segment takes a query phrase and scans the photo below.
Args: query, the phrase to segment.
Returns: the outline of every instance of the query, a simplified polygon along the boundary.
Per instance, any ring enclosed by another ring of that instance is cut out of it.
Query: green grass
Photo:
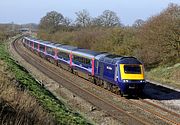
[[[148,79],[152,80],[168,85],[175,87],[180,89],[180,63],[176,64],[173,66],[172,67],[160,66],[157,68],[155,68],[146,73]]]
[[[43,107],[51,113],[55,118],[59,124],[79,124],[77,125],[92,124],[88,122],[87,121],[87,120],[77,113],[68,108],[52,94],[44,88],[38,84],[36,80],[29,74],[27,70],[26,70],[21,66],[16,63],[16,61],[11,58],[9,52],[8,54],[7,46],[8,45],[3,42],[0,42],[0,60],[3,60],[7,65],[8,69],[15,77],[19,82],[22,89],[25,89],[29,91],[31,95],[32,95],[41,103]]]

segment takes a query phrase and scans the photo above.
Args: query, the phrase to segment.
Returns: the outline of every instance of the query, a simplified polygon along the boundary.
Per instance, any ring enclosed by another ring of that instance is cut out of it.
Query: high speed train
[[[136,58],[135,57],[123,56],[116,55],[104,52],[97,52],[72,46],[62,44],[58,44],[53,42],[36,39],[29,37],[24,37],[23,39],[23,43],[25,47],[42,57],[48,60],[56,65],[84,78],[89,80],[95,84],[102,86],[110,91],[119,92],[121,96],[126,95],[133,94],[137,95],[141,94],[146,83],[144,73],[144,68],[142,63]]]

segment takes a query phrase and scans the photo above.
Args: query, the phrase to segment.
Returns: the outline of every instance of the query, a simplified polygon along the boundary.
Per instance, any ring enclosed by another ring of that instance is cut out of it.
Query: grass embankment
[[[15,79],[18,81],[20,89],[23,90],[28,90],[28,94],[29,93],[38,100],[39,103],[48,111],[53,115],[58,123],[59,124],[90,124],[81,116],[77,113],[68,108],[54,96],[48,91],[39,84],[37,82],[24,68],[19,65],[12,59],[7,51],[7,45],[4,43],[0,43],[0,60],[3,60],[7,66],[7,70],[14,75]],[[36,110],[35,108],[34,110]]]
[[[43,107],[39,105],[39,102],[26,91],[22,91],[18,86],[18,82],[14,79],[13,75],[10,74],[6,69],[7,69],[7,65],[2,61],[0,59],[0,124],[13,125],[24,125],[24,124],[28,125],[32,125],[36,124],[36,125],[40,124],[47,125],[47,124],[50,125],[56,124],[55,120],[54,119],[50,113],[43,109]]]
[[[179,88],[180,90],[180,63],[178,63],[171,67],[160,67],[153,69],[146,73],[148,79],[159,82],[163,84],[164,84],[175,87],[175,88]]]

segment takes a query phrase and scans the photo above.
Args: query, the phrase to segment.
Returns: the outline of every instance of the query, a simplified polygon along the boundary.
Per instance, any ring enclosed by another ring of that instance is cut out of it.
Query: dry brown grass
[[[23,91],[17,87],[18,83],[11,74],[10,74],[6,71],[6,67],[4,63],[1,60],[0,63],[0,125],[27,125],[32,125],[37,124],[41,125],[50,124],[55,124],[54,120],[53,119],[49,113],[41,107],[37,100],[28,94],[28,92],[24,91]]]
[[[148,79],[152,80],[165,84],[172,86],[176,88],[179,88],[180,90],[180,63],[178,63],[173,66],[169,67],[165,66],[167,67],[161,67],[155,68],[146,73]]]

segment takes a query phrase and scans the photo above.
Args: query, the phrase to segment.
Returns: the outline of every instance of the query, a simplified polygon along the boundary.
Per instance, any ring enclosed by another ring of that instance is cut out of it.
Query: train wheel
[[[111,83],[108,83],[108,88],[106,88],[110,91],[113,91],[113,87]]]
[[[104,81],[104,88],[110,91],[112,90],[112,85],[108,82]]]
[[[117,90],[115,93],[115,94],[120,95],[120,90]]]
[[[137,92],[137,96],[141,96],[139,97],[143,96],[143,90],[141,89],[140,88]]]
[[[95,80],[95,84],[99,86],[102,86],[103,83],[102,80],[96,77]]]
[[[103,86],[104,89],[107,89],[108,86],[106,81],[102,82],[104,83]]]
[[[92,82],[92,83],[96,84],[96,79],[95,78],[91,76]]]
[[[54,60],[55,65],[58,66],[58,60]]]
[[[120,94],[120,92],[119,87],[118,87],[115,85],[113,85],[112,92],[118,95]]]
[[[78,72],[75,70],[74,69],[74,74],[78,76]]]
[[[124,96],[124,94],[121,90],[119,91],[122,98]]]
[[[99,83],[99,81],[97,77],[95,77],[95,85],[98,85]]]
[[[70,67],[69,66],[68,71],[71,73],[73,73],[73,69]]]

